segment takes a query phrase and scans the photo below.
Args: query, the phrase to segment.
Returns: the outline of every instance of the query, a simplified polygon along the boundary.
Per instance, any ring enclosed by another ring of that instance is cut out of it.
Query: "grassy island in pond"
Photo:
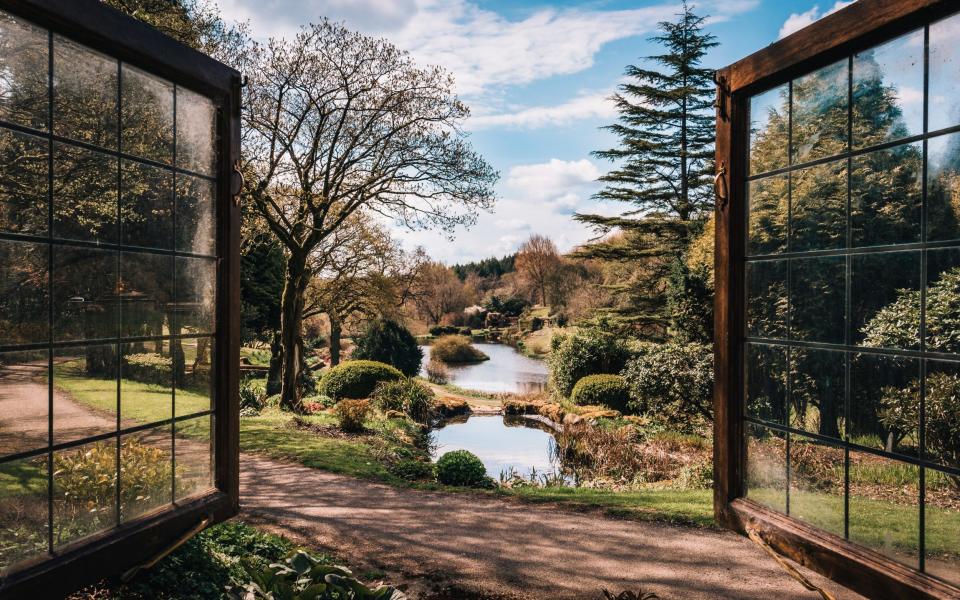
[[[489,360],[489,356],[476,348],[466,336],[456,335],[448,335],[438,338],[432,345],[430,351],[430,356],[432,360],[437,360],[446,363],[471,363]]]

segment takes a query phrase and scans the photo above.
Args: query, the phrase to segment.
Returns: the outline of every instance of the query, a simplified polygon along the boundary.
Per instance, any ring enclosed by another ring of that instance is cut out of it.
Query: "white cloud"
[[[601,174],[599,168],[589,160],[565,161],[554,158],[545,163],[521,165],[511,168],[505,183],[508,193],[514,195],[568,208],[573,202],[571,194],[576,198],[577,193],[596,186],[596,181]]]
[[[467,122],[467,127],[472,130],[479,130],[494,127],[503,127],[521,129],[532,129],[550,126],[564,126],[583,119],[612,119],[618,115],[613,103],[610,99],[612,92],[608,91],[603,93],[583,94],[563,103],[550,106],[536,106],[524,108],[512,112],[474,116]]]
[[[347,26],[369,34],[384,35],[400,47],[409,50],[422,64],[437,64],[450,70],[456,76],[458,92],[466,96],[478,96],[507,86],[522,85],[553,76],[577,73],[593,66],[596,53],[607,43],[653,32],[659,21],[672,19],[679,9],[679,1],[667,0],[652,6],[619,10],[604,10],[593,7],[539,8],[519,19],[512,20],[492,10],[483,8],[474,0],[315,0],[304,2],[296,0],[220,0],[221,9],[228,18],[251,21],[256,36],[292,36],[299,26],[324,16],[344,21]],[[724,4],[711,0],[700,7],[704,12],[720,14],[714,22],[755,7],[759,0],[731,0]]]
[[[779,34],[779,40],[810,25],[816,21],[824,17],[834,13],[854,3],[857,0],[838,0],[831,8],[822,14],[817,4],[810,9],[802,13],[791,13],[780,29]]]

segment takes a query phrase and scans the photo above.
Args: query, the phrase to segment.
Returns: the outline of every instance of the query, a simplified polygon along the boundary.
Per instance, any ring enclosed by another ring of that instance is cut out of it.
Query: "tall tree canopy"
[[[304,313],[304,296],[311,278],[310,255],[358,210],[384,215],[413,228],[437,228],[448,231],[473,222],[479,210],[492,208],[497,173],[470,147],[460,126],[470,112],[452,91],[452,77],[440,68],[418,68],[409,55],[384,40],[357,34],[326,20],[302,29],[293,39],[251,44],[240,62],[250,81],[245,88],[243,150],[248,199],[284,247],[288,259],[281,314],[281,344],[283,348],[282,403],[290,408],[298,407],[299,336]]]
[[[665,280],[673,257],[681,253],[692,233],[700,228],[713,206],[711,186],[714,148],[714,100],[713,71],[702,67],[701,62],[707,50],[717,45],[713,36],[702,31],[704,20],[685,4],[676,22],[660,22],[660,35],[651,39],[665,47],[666,52],[646,59],[661,70],[632,65],[625,70],[630,81],[621,85],[613,98],[620,115],[619,122],[606,128],[621,140],[616,148],[594,152],[595,156],[615,162],[619,165],[601,178],[606,185],[595,197],[629,204],[630,208],[618,217],[579,213],[575,218],[605,233],[620,229],[624,236],[587,245],[577,252],[577,256],[607,260],[644,262],[650,272],[641,279],[612,287],[612,291],[629,296],[630,301],[619,316],[643,326],[666,326]]]

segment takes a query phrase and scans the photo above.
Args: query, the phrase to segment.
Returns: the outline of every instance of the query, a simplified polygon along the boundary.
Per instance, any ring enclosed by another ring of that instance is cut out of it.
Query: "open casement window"
[[[233,200],[239,132],[239,76],[235,71],[94,0],[0,0],[0,597],[51,598],[145,562],[204,521],[213,522],[232,516],[238,509],[237,411],[239,210]]]
[[[743,531],[753,529],[782,553],[872,598],[960,598],[960,14],[957,2],[930,0],[862,0],[718,72],[716,303],[716,516],[723,525]]]

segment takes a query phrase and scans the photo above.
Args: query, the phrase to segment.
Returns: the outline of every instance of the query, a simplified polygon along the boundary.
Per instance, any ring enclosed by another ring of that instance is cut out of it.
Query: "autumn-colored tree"
[[[469,300],[466,295],[463,284],[452,269],[439,262],[429,262],[423,265],[411,291],[411,298],[419,315],[433,325],[439,324],[444,315],[461,310],[467,306]]]
[[[554,242],[547,237],[539,234],[533,234],[520,247],[515,260],[515,266],[517,273],[531,285],[536,291],[542,305],[548,306],[548,296],[547,291],[551,281],[563,267],[562,258]]]

